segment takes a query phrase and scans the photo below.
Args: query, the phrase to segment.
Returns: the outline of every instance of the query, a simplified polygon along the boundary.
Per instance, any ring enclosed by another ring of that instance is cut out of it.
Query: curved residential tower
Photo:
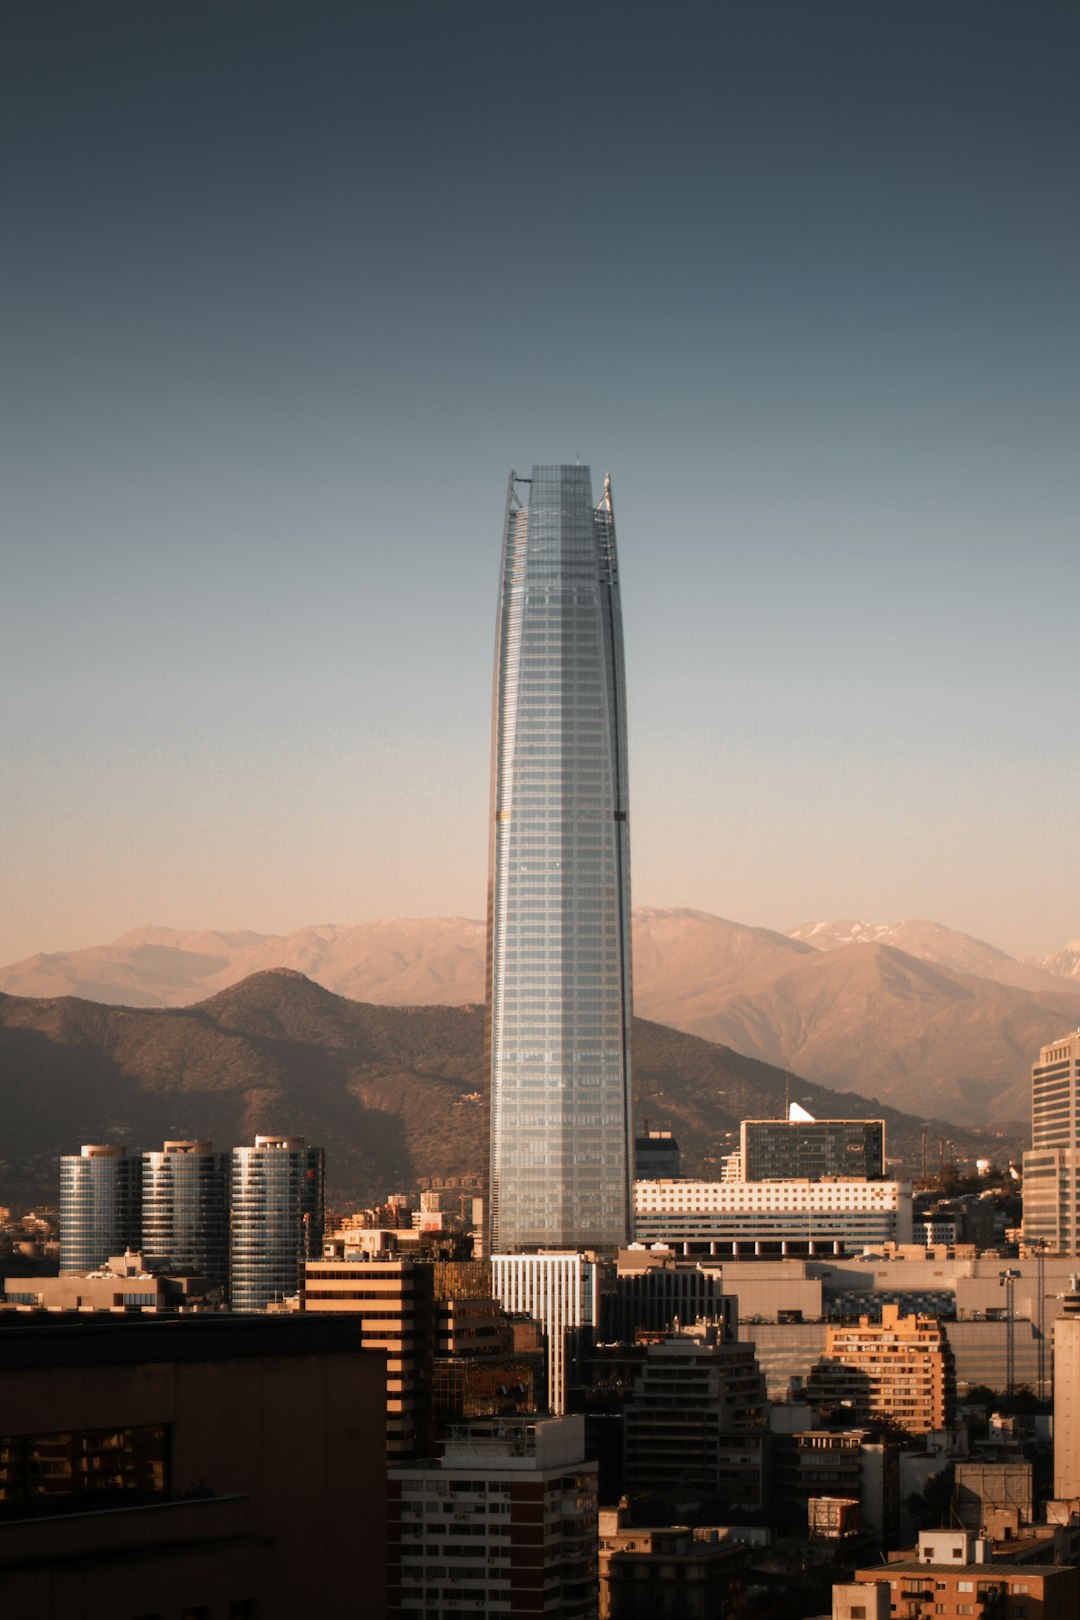
[[[611,482],[595,508],[587,467],[534,466],[530,480],[511,473],[505,527],[495,667],[487,989],[491,1080],[490,1252],[550,1248],[608,1248],[628,1242],[631,1216],[630,1018],[631,1006],[625,685]]]

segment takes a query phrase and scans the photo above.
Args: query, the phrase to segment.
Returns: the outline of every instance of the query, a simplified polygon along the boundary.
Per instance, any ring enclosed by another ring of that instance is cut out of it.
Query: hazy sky
[[[1076,740],[1080,357],[1080,12],[1075,4],[984,0],[494,3],[394,0],[22,2],[0,17],[0,184],[3,198],[0,650],[5,748],[0,794],[1,960],[104,941],[145,922],[282,932],[311,922],[484,911],[492,653],[501,525],[509,468],[578,457],[614,480],[629,670],[634,903],[693,906],[778,928],[821,917],[934,917],[1023,955],[1080,935],[1080,756]]]

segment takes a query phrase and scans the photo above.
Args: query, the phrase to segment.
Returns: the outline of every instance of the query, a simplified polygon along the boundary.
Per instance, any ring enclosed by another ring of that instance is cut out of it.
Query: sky
[[[143,924],[267,931],[393,915],[484,915],[491,673],[502,518],[508,472],[577,457],[614,482],[628,666],[634,904],[693,907],[776,929],[819,918],[933,918],[1027,956],[1080,936],[1080,765],[1076,742],[1080,358],[1079,9],[1049,0],[731,0],[544,0],[305,0],[20,2],[0,15],[0,193],[3,209],[0,428],[0,961],[102,943]]]

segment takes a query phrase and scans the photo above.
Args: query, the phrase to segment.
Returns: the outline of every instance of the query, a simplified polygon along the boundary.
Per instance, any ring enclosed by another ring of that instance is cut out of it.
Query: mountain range
[[[1039,1047],[1080,1024],[1080,952],[1073,948],[1037,962],[1018,960],[984,942],[931,921],[873,924],[847,920],[803,924],[788,934],[736,923],[696,910],[641,908],[633,916],[635,1010],[643,1017],[707,1039],[819,1083],[960,1123],[1025,1122],[1030,1118],[1030,1067]],[[257,973],[278,968],[294,969],[342,997],[389,1006],[463,1005],[484,999],[484,925],[465,918],[385,919],[364,924],[311,926],[283,936],[145,927],[103,947],[31,957],[0,971],[0,991],[24,997],[82,996],[98,1002],[146,1008],[187,1006]]]
[[[57,1201],[58,1154],[77,1151],[83,1142],[122,1141],[133,1151],[157,1147],[167,1138],[210,1137],[221,1148],[252,1141],[256,1133],[299,1133],[327,1149],[329,1195],[338,1207],[368,1206],[394,1190],[410,1190],[418,1176],[484,1175],[487,1152],[483,1009],[477,1006],[394,1007],[358,1003],[329,991],[293,970],[262,971],[191,1007],[126,1009],[77,999],[0,996],[0,1202],[17,1207]],[[637,1018],[633,1027],[635,1105],[637,1122],[675,1130],[687,1174],[718,1176],[721,1156],[737,1145],[738,1124],[743,1117],[783,1117],[788,1095],[819,1117],[885,1117],[889,1158],[909,1176],[918,1170],[926,1132],[931,1164],[937,1164],[942,1137],[950,1136],[949,1156],[1008,1158],[1020,1145],[1006,1133],[965,1131],[882,1107],[877,1100],[843,1096],[710,1042]]]

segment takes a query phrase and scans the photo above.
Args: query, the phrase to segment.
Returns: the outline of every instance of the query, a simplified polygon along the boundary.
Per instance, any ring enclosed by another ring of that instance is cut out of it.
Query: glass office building
[[[879,1179],[885,1175],[885,1128],[883,1120],[770,1120],[743,1120],[741,1127],[742,1179],[748,1182],[788,1179],[816,1180],[839,1178]]]
[[[166,1141],[162,1151],[142,1154],[142,1251],[155,1267],[165,1271],[190,1270],[227,1289],[229,1244],[229,1154],[213,1152],[211,1141]]]
[[[511,474],[506,513],[495,667],[487,989],[491,1075],[490,1243],[492,1253],[547,1248],[612,1247],[627,1243],[631,1218],[630,1018],[631,1003],[625,682],[611,482],[594,507],[589,470],[581,466],[534,466],[530,479]]]
[[[304,1260],[322,1256],[324,1193],[324,1154],[322,1148],[308,1147],[303,1137],[257,1136],[253,1147],[235,1148],[231,1159],[230,1303],[235,1311],[262,1311],[267,1305],[297,1293]]]
[[[62,1155],[60,1161],[60,1271],[74,1273],[91,1271],[103,1265],[109,1257],[139,1248],[141,1221],[141,1163],[138,1157],[129,1157],[123,1145],[83,1145],[80,1155]]]

